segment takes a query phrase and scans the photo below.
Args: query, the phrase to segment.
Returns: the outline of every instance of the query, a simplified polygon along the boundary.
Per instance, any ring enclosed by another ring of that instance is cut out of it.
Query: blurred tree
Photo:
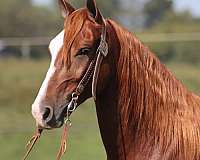
[[[97,0],[98,5],[99,3],[99,8],[100,8],[103,15],[105,15],[105,17],[109,17],[116,18],[118,17],[121,9],[120,6],[121,8],[121,1],[119,0],[108,0],[110,1],[106,0],[108,1]]]
[[[57,0],[52,1],[51,6],[43,6],[35,5],[32,0],[20,0],[16,1],[10,0],[0,1],[0,15],[1,19],[0,28],[0,37],[26,37],[49,36],[53,36],[57,34],[63,27],[63,20],[60,15],[59,10],[57,3]],[[118,12],[119,0],[102,1],[97,0],[100,9],[105,16],[114,17]],[[46,52],[45,47],[37,48],[34,47],[31,49],[32,55],[36,56],[41,55]],[[78,1],[72,0],[72,3],[77,4],[74,6],[81,6],[79,5],[85,6],[85,1]],[[18,47],[9,47],[8,50],[17,51],[14,53],[18,56],[20,51]]]
[[[144,20],[144,16],[143,11],[145,0],[121,0],[121,12],[119,12],[120,20],[122,23],[124,25],[135,32],[136,31],[143,29]]]
[[[52,10],[46,7],[33,6],[30,0],[21,0],[15,1],[11,0],[8,0],[4,1],[0,1],[0,15],[1,19],[0,28],[0,36],[2,37],[6,37],[27,36],[43,36],[51,34],[54,34],[60,27],[62,23],[59,22],[59,15],[57,14]]]
[[[33,5],[31,0],[21,0],[15,1],[11,0],[8,0],[4,1],[0,1],[0,15],[1,19],[0,26],[0,37],[22,37],[47,36],[56,35],[63,27],[62,19],[61,19],[59,14],[54,12],[56,11],[55,10],[44,6],[42,7]],[[47,46],[43,47],[32,47],[31,50],[31,55],[34,57],[40,57],[44,56],[47,51]],[[3,50],[6,56],[10,54],[11,55],[20,56],[21,54],[20,46],[18,47],[8,47]]]
[[[120,8],[121,4],[121,0],[108,0],[110,1],[106,0],[107,1],[100,0],[96,0],[97,3],[100,10],[105,17],[116,17],[114,18],[118,17],[118,15]],[[86,0],[76,1],[78,0],[69,0],[69,1],[74,7],[78,8],[85,7],[86,5]],[[57,0],[56,1],[54,0],[53,3],[52,3],[54,7],[57,5]]]
[[[0,15],[1,19],[0,28],[0,37],[4,37],[33,36],[43,36],[54,35],[61,29],[63,24],[63,20],[60,15],[58,9],[57,1],[53,1],[52,6],[53,7],[43,6],[33,5],[31,0],[21,0],[15,1],[11,0],[7,0],[5,1],[0,1]],[[117,15],[119,11],[120,1],[118,0],[103,1],[97,0],[99,7],[103,14],[107,17],[117,17]],[[85,6],[85,1],[79,1],[71,0],[72,2],[76,7]]]
[[[163,18],[167,12],[172,12],[173,10],[173,4],[172,0],[150,0],[145,4],[144,11],[146,18],[145,25],[146,27],[150,27],[152,26]]]

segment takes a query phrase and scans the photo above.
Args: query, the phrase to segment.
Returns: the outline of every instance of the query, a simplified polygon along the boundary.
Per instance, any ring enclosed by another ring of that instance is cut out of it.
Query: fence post
[[[22,41],[21,50],[22,58],[29,59],[30,58],[31,54],[30,42],[28,41]]]

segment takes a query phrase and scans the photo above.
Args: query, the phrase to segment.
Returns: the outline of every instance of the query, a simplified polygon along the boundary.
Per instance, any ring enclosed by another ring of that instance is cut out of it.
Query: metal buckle
[[[69,124],[70,127],[71,125],[72,124],[70,119],[69,116],[69,112],[74,112],[76,110],[77,106],[77,101],[79,97],[77,94],[78,93],[73,92],[75,93],[72,93],[72,99],[70,103],[68,104],[67,109],[67,114],[65,122],[65,124]]]
[[[76,93],[72,93],[72,99],[70,103],[68,105],[68,111],[73,112],[74,112],[77,106],[77,101],[79,97]]]
[[[102,38],[101,37],[101,41],[98,49],[103,55],[105,58],[108,54],[108,45],[106,41]]]

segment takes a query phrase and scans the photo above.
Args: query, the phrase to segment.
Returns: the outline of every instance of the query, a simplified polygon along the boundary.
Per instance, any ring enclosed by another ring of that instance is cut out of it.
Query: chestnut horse
[[[159,59],[131,33],[112,20],[108,19],[104,19],[97,6],[95,0],[87,0],[87,7],[76,10],[65,0],[59,0],[60,7],[65,20],[64,30],[52,40],[49,47],[52,58],[50,67],[37,97],[32,107],[32,113],[36,120],[38,127],[42,129],[49,129],[58,128],[62,126],[64,122],[64,118],[69,116],[77,107],[87,99],[93,96],[95,99],[97,116],[102,138],[106,151],[108,160],[200,160],[200,97],[187,90],[164,65],[160,63]]]

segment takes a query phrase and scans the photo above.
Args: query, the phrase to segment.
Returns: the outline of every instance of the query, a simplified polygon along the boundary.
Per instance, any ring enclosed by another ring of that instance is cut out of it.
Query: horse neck
[[[167,130],[169,126],[173,127],[176,123],[176,118],[171,119],[170,116],[178,110],[184,110],[189,105],[188,99],[195,106],[200,105],[200,98],[187,91],[187,90],[160,62],[139,40],[130,33],[122,28],[112,21],[108,22],[113,30],[110,41],[110,45],[114,47],[110,49],[112,54],[114,54],[116,58],[114,58],[116,70],[115,76],[111,78],[111,80],[103,95],[98,97],[96,105],[97,107],[97,114],[101,133],[108,157],[108,158],[120,160],[121,159],[126,159],[130,155],[137,154],[138,151],[143,150],[143,153],[149,153],[155,151],[156,149],[152,147],[157,141],[161,141],[158,143],[171,143],[165,139],[160,139]],[[171,140],[176,137],[171,137]]]
[[[116,62],[118,57],[118,53],[120,49],[119,43],[117,39],[117,36],[112,26],[108,21],[107,26],[107,28],[109,40],[108,41],[109,49],[108,62],[113,63],[112,70],[112,74],[110,74],[109,80],[102,94],[97,95],[96,108],[99,125],[102,138],[107,154],[109,160],[117,160],[124,159],[124,149],[122,143],[121,145],[122,139],[121,130],[119,117],[118,102],[118,92],[117,94],[118,88],[118,82],[116,76],[116,66],[115,62]]]

